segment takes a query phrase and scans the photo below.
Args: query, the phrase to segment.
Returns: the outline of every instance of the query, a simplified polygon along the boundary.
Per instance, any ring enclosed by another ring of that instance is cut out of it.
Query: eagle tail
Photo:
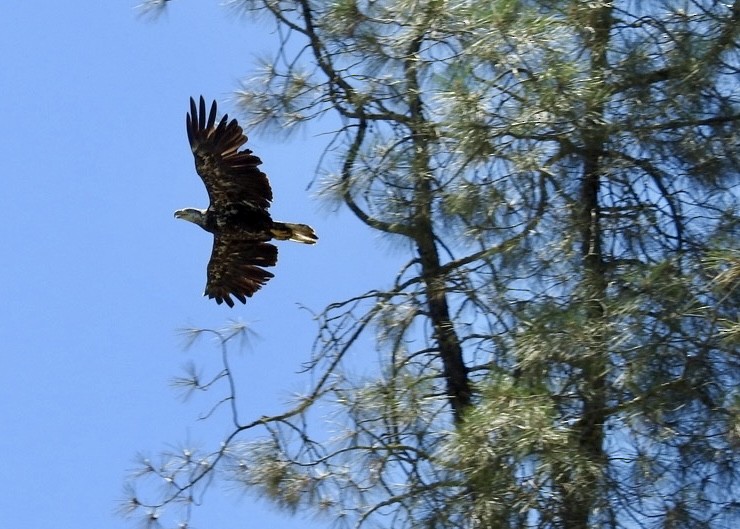
[[[314,244],[318,239],[318,238],[313,229],[309,226],[305,224],[274,222],[271,230],[274,238],[278,240],[289,240],[306,244]]]

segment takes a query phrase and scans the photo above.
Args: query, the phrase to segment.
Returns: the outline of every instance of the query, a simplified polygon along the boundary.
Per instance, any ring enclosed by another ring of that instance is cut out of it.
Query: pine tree
[[[331,305],[321,313],[311,369],[317,382],[312,394],[282,416],[238,427],[234,434],[258,426],[267,429],[263,442],[226,445],[212,463],[226,465],[232,478],[288,509],[326,513],[351,526],[451,528],[729,528],[739,522],[738,413],[738,281],[739,67],[740,4],[706,0],[627,2],[612,1],[420,0],[232,0],[232,8],[272,17],[285,38],[276,59],[237,94],[251,126],[286,132],[330,114],[340,121],[322,188],[323,199],[348,208],[363,223],[407,248],[408,260],[389,289],[370,291]],[[375,377],[357,378],[341,368],[345,359],[365,353],[359,339],[371,332],[385,360]],[[327,437],[311,420],[313,408],[332,411],[344,428]]]

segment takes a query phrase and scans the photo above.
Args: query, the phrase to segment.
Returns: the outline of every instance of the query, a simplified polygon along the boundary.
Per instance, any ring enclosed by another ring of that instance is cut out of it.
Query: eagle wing
[[[189,142],[195,159],[196,170],[204,183],[210,199],[210,208],[226,212],[232,206],[237,205],[266,213],[272,199],[272,192],[267,176],[257,168],[263,162],[248,149],[238,150],[248,141],[236,119],[228,121],[228,115],[224,115],[220,122],[216,125],[217,104],[214,100],[207,114],[205,100],[201,95],[198,109],[194,100],[190,97],[190,110],[186,118],[186,125]]]
[[[276,265],[277,259],[277,247],[269,243],[237,240],[215,235],[212,253],[207,269],[207,282],[204,294],[210,298],[214,298],[219,305],[225,301],[228,306],[233,307],[235,302],[229,296],[233,296],[243,303],[265,284],[274,275],[261,267]]]

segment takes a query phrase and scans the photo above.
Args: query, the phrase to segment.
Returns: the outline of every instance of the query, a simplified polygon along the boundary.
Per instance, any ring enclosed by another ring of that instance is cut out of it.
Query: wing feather
[[[198,106],[193,98],[190,99],[190,111],[186,118],[187,135],[195,160],[196,170],[205,184],[211,204],[210,208],[226,210],[229,204],[238,203],[255,209],[268,210],[272,199],[272,193],[267,176],[257,168],[263,162],[247,148],[239,152],[239,148],[247,142],[247,138],[235,119],[229,121],[226,114],[216,126],[217,105],[215,100],[207,113],[205,99],[201,95]]]
[[[204,294],[211,298],[215,299],[218,304],[225,302],[228,306],[233,307],[234,303],[231,296],[244,303],[272,277],[272,273],[262,268],[275,265],[277,261],[277,247],[269,243],[235,240],[221,236],[215,236],[212,254],[207,269],[207,282]]]

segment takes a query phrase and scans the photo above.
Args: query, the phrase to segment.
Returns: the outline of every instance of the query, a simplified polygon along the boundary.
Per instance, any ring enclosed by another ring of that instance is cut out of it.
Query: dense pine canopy
[[[230,6],[274,21],[284,39],[275,59],[236,94],[252,126],[283,132],[305,125],[332,128],[319,118],[332,115],[338,124],[322,176],[322,199],[349,209],[359,220],[406,251],[407,262],[388,285],[330,305],[318,315],[319,331],[310,366],[315,386],[294,410],[244,430],[265,427],[264,438],[220,450],[213,463],[228,459],[227,477],[293,511],[327,513],[341,526],[411,528],[731,528],[740,521],[739,408],[740,209],[740,99],[738,42],[740,3],[708,0],[654,1],[233,0]],[[374,374],[360,377],[342,366],[367,357],[367,336],[383,356]],[[325,436],[313,411],[333,413],[334,434]]]

